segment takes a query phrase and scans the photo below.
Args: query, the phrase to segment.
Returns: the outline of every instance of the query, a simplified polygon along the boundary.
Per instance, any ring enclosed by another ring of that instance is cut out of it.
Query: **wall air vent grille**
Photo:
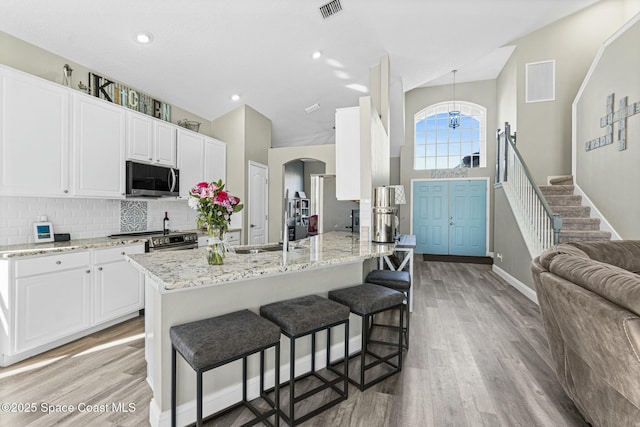
[[[341,5],[340,0],[334,0],[324,5],[319,8],[322,15],[323,19],[326,19],[334,15],[342,10],[342,6]]]

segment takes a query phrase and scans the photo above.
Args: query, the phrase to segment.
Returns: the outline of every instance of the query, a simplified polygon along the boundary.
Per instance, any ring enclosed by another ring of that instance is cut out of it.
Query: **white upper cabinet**
[[[31,195],[60,197],[69,194],[69,92],[67,88],[27,74],[0,66],[0,195]]]
[[[127,159],[172,167],[176,167],[176,127],[172,124],[163,122],[146,115],[130,111],[127,111],[127,126],[128,130],[127,141]]]
[[[221,180],[226,183],[226,145],[224,142],[211,138],[205,138],[205,143],[204,147],[205,151],[204,160],[204,181],[211,182]]]
[[[188,198],[190,189],[198,183],[204,180],[204,161],[203,157],[204,151],[204,136],[190,131],[178,129],[178,167],[180,175],[180,198]]]
[[[187,130],[178,129],[178,168],[180,172],[180,197],[185,198],[189,196],[189,190],[198,183],[204,181],[210,182],[221,180],[226,181],[226,144],[221,141]]]
[[[361,154],[360,150],[361,146],[360,135],[360,108],[358,107],[336,109],[335,124],[335,130],[336,142],[335,146],[336,158],[336,198],[339,200],[360,200],[361,196],[361,179],[360,175],[361,167]]]
[[[73,93],[73,162],[74,166],[73,185],[73,194],[77,196],[115,198],[124,198],[125,188],[125,170],[126,110],[121,107],[93,97],[79,93]]]

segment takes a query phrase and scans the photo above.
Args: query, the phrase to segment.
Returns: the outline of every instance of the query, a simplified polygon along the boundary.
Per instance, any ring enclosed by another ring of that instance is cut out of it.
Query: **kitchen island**
[[[206,258],[206,249],[149,253],[129,256],[129,261],[145,274],[145,357],[147,361],[147,380],[153,392],[149,419],[152,426],[169,425],[170,416],[171,358],[171,345],[168,332],[171,326],[224,314],[247,308],[257,313],[261,305],[311,294],[326,296],[328,291],[362,283],[364,275],[376,266],[376,258],[392,254],[395,244],[376,244],[360,240],[358,234],[346,232],[331,232],[312,237],[296,243],[294,248],[286,252],[265,250],[256,253],[228,253],[222,266],[208,266]],[[241,367],[236,362],[208,372],[204,377],[204,414],[212,413],[241,399]],[[195,418],[195,373],[182,359],[178,357],[178,424],[193,422]],[[310,370],[310,338],[309,343],[301,342],[295,360],[297,374]],[[249,396],[258,396],[258,360],[249,360]],[[358,317],[352,317],[349,350],[358,351],[360,344],[360,325]],[[281,354],[282,381],[288,380],[288,341],[283,338]],[[317,368],[323,367],[325,342],[325,334],[319,334],[317,342]],[[342,354],[343,338],[337,330],[333,340],[332,353],[337,357]],[[266,386],[272,385],[274,371],[266,371]],[[267,366],[273,366],[273,352],[267,352]],[[238,247],[238,252],[247,252],[260,247]]]

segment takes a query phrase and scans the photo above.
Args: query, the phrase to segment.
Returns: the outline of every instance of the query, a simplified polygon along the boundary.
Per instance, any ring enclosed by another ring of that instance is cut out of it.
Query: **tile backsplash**
[[[117,233],[133,231],[161,230],[165,210],[169,214],[171,230],[195,229],[196,225],[196,212],[189,208],[185,200],[157,199],[146,201],[63,198],[0,196],[0,246],[19,244],[34,243],[33,223],[38,221],[39,217],[46,216],[48,221],[52,223],[55,233],[69,233],[72,239],[103,237]]]

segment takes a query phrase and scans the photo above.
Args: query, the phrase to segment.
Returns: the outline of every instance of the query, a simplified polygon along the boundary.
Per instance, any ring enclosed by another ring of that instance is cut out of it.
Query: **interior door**
[[[268,180],[267,182],[268,169],[266,165],[253,162],[249,162],[249,186],[248,211],[249,221],[248,244],[258,244],[267,243],[267,217],[268,195]]]
[[[451,181],[415,181],[413,187],[413,232],[416,236],[416,253],[423,253],[439,255],[486,256],[486,180],[453,180]]]

